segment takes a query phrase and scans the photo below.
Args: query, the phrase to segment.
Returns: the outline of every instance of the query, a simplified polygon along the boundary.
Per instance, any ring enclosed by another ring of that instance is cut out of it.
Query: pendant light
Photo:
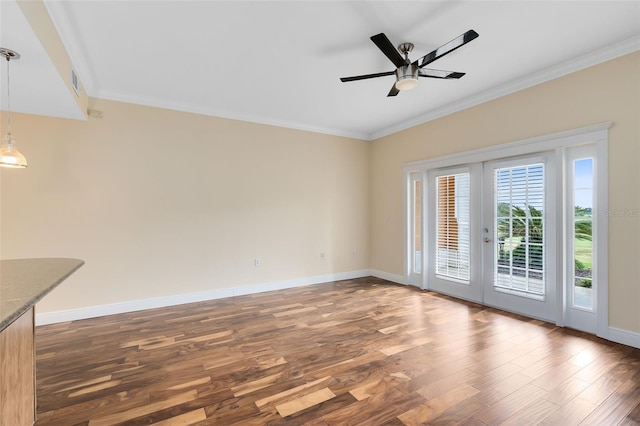
[[[9,65],[11,60],[16,60],[20,58],[20,55],[16,52],[9,49],[0,48],[0,55],[6,58],[7,64],[7,100],[8,130],[7,135],[4,141],[2,141],[0,149],[0,167],[17,168],[27,168],[27,163],[26,158],[18,150],[14,139],[11,133],[11,115],[10,92],[10,84]]]

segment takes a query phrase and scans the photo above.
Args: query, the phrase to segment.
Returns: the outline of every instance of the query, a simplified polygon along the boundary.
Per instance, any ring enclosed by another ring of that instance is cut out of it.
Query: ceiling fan
[[[396,81],[389,92],[387,96],[396,96],[400,90],[409,90],[415,87],[418,83],[418,77],[422,77],[446,79],[459,79],[466,73],[439,70],[424,68],[425,66],[477,38],[479,34],[473,30],[470,30],[443,45],[417,60],[411,62],[408,56],[414,46],[412,43],[402,43],[396,49],[384,33],[382,33],[372,36],[371,39],[378,47],[391,61],[396,66],[396,70],[386,72],[340,78],[341,82],[346,82],[387,76],[396,74]]]

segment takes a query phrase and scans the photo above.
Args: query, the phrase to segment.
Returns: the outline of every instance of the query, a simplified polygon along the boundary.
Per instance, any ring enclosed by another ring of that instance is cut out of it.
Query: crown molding
[[[367,133],[363,132],[353,132],[342,129],[327,128],[305,123],[300,123],[254,115],[237,113],[215,109],[199,105],[195,105],[178,102],[174,102],[151,97],[139,96],[133,96],[116,92],[99,90],[97,93],[96,98],[120,102],[142,105],[159,108],[203,115],[227,119],[242,121],[309,132],[362,140],[367,140]]]
[[[367,140],[375,140],[407,129],[463,110],[528,88],[563,76],[640,50],[640,36],[631,38],[578,57],[557,65],[509,82],[489,90],[484,91],[460,101],[449,104],[443,107],[367,135]]]
[[[534,86],[569,74],[640,50],[640,36],[631,38],[578,57],[557,65],[509,82],[429,112],[373,133],[365,131],[359,132],[347,131],[343,129],[328,128],[252,115],[244,114],[235,114],[225,111],[146,97],[132,96],[114,92],[99,91],[96,97],[117,101],[144,105],[223,118],[250,122],[336,136],[372,141],[463,110]]]

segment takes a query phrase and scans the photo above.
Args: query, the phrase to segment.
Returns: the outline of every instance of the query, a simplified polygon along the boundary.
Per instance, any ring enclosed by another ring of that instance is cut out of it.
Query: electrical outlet
[[[259,267],[261,264],[261,259],[259,258],[255,258],[254,261],[254,265],[255,267]]]

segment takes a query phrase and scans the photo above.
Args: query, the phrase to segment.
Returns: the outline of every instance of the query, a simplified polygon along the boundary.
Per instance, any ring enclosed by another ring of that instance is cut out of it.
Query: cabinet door
[[[33,308],[17,319],[0,333],[0,426],[26,426],[35,424],[35,393],[34,312]]]

